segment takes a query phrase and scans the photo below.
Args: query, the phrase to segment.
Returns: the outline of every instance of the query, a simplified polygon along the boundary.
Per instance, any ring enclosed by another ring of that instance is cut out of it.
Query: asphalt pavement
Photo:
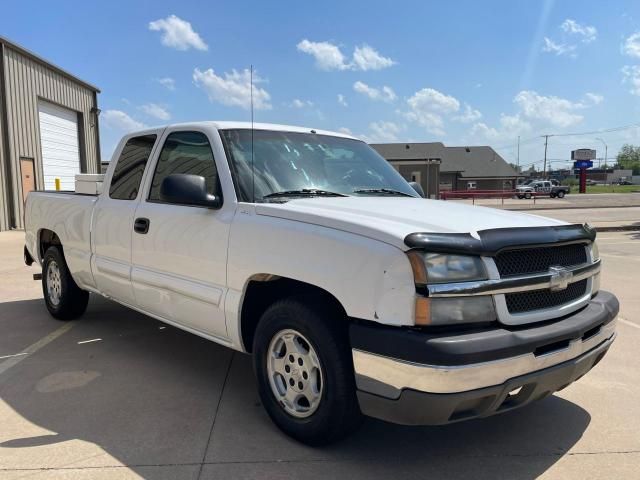
[[[637,345],[640,341],[640,300],[636,292],[640,276],[640,232],[603,233],[598,236],[604,265],[602,288],[618,294],[622,305],[617,338],[608,355],[592,372],[564,391],[522,409],[489,418],[440,427],[401,427],[369,419],[355,435],[331,447],[312,449],[291,440],[274,427],[260,404],[249,358],[93,295],[87,313],[78,321],[62,323],[51,318],[44,307],[39,283],[30,278],[38,269],[22,265],[22,232],[0,232],[0,478],[110,479],[131,478],[176,479],[372,478],[577,479],[640,478],[640,374]]]

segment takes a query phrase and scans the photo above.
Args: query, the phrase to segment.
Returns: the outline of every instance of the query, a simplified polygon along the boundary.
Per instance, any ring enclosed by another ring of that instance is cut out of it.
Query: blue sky
[[[581,1],[339,2],[199,2],[185,1],[37,2],[25,1],[5,3],[0,21],[0,33],[100,88],[102,157],[109,158],[120,135],[129,129],[172,122],[213,119],[248,120],[248,66],[255,65],[255,121],[284,123],[351,132],[367,141],[442,141],[447,145],[491,144],[509,161],[515,162],[517,137],[521,136],[520,164],[541,163],[545,146],[539,135],[597,131],[640,123],[640,1]],[[640,128],[627,129],[577,136],[551,136],[548,155],[554,166],[566,165],[572,148],[595,148],[602,157],[605,141],[610,159],[624,142],[640,144]]]

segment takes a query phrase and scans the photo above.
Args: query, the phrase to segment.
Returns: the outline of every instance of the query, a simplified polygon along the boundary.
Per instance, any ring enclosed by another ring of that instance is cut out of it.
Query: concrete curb
[[[613,232],[636,231],[640,231],[640,225],[621,225],[619,226],[611,226],[595,227],[596,232]]]

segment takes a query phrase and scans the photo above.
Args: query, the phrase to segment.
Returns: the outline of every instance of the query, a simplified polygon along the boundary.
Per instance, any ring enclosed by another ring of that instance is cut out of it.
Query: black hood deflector
[[[478,231],[479,240],[468,233],[413,233],[406,236],[404,242],[409,248],[424,249],[431,252],[490,256],[494,256],[503,249],[511,249],[528,248],[550,244],[588,243],[593,242],[596,236],[596,230],[586,225],[575,224],[559,226],[502,228]]]

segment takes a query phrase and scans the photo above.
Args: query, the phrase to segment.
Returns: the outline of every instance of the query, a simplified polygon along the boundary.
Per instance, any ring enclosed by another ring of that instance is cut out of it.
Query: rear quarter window
[[[136,199],[140,186],[143,174],[157,137],[156,135],[145,135],[130,138],[125,145],[117,161],[116,168],[112,177],[109,192],[109,197],[113,199],[126,200],[132,200]]]

